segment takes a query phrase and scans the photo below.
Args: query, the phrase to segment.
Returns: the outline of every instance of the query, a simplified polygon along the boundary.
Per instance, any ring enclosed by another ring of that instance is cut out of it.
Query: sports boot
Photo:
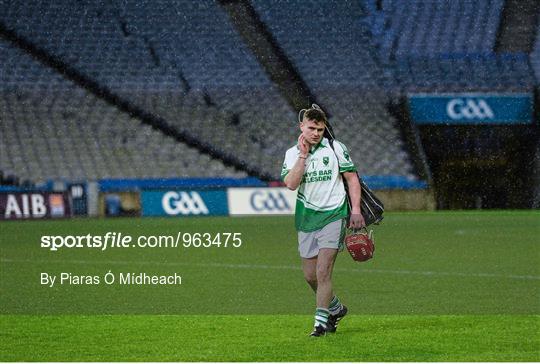
[[[325,336],[326,334],[327,329],[320,325],[317,326],[316,325],[310,335],[312,337],[316,337]]]
[[[327,323],[327,327],[326,331],[328,332],[335,333],[337,329],[337,326],[340,320],[346,315],[348,311],[347,307],[344,304],[342,308],[336,315],[330,315]]]

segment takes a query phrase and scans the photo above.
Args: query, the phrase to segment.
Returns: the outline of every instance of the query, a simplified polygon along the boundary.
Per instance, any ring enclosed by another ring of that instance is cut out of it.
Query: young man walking
[[[327,123],[326,114],[315,105],[310,109],[306,110],[299,125],[301,131],[297,145],[287,150],[281,176],[287,187],[292,190],[299,190],[296,204],[295,225],[298,235],[299,251],[302,261],[304,277],[316,294],[315,324],[311,336],[322,336],[329,332],[335,332],[338,323],[347,313],[347,309],[334,294],[332,286],[332,273],[337,253],[343,249],[343,243],[349,210],[343,177],[347,182],[351,208],[349,220],[349,228],[360,228],[365,225],[360,209],[361,190],[355,166],[350,158],[347,148],[335,139],[332,147],[329,140],[323,136]]]

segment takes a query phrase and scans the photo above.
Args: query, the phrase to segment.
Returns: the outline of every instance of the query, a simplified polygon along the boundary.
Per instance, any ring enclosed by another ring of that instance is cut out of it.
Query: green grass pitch
[[[345,251],[338,258],[334,275],[335,290],[350,311],[335,334],[320,338],[307,337],[313,323],[314,296],[303,280],[292,217],[82,219],[47,221],[0,222],[0,361],[540,361],[540,213],[536,211],[472,211],[463,212],[387,213],[382,225],[375,227],[376,247],[375,258],[367,263],[355,264]],[[109,231],[132,235],[173,235],[178,232],[241,233],[243,244],[240,248],[185,248],[63,249],[53,252],[40,247],[41,235],[69,235],[104,234]],[[56,285],[51,288],[40,284],[40,273],[86,275],[102,276],[109,271],[115,273],[180,274],[183,284],[167,286],[107,285]]]

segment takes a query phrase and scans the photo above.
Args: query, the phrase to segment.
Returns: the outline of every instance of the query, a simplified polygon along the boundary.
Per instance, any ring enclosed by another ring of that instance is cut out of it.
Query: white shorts
[[[345,235],[346,223],[346,219],[341,219],[330,223],[318,230],[310,232],[298,232],[298,241],[299,245],[298,248],[301,258],[312,258],[318,255],[319,249],[324,248],[336,249],[339,251],[343,251],[343,240]]]

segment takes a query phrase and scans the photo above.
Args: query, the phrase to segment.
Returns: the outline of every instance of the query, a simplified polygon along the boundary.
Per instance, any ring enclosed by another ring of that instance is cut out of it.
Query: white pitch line
[[[0,262],[5,263],[30,263],[34,264],[38,263],[45,264],[49,263],[58,264],[66,263],[86,265],[101,264],[126,265],[138,265],[169,266],[173,267],[180,266],[225,268],[238,269],[259,269],[282,270],[292,270],[301,271],[301,266],[271,265],[236,264],[216,263],[199,263],[169,262],[141,261],[117,261],[119,260],[103,261],[71,260],[42,261],[26,260],[17,260],[1,258]],[[528,280],[540,280],[540,276],[526,275],[511,275],[487,273],[442,272],[438,271],[422,271],[400,270],[374,269],[363,269],[335,268],[333,271],[353,273],[364,273],[410,275],[435,276],[477,277],[480,278],[498,278]]]

